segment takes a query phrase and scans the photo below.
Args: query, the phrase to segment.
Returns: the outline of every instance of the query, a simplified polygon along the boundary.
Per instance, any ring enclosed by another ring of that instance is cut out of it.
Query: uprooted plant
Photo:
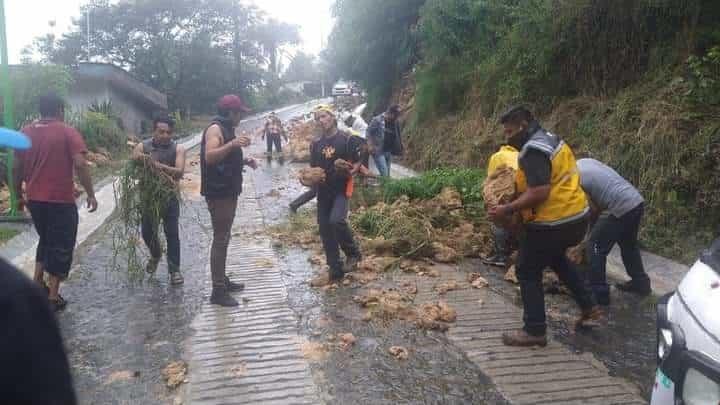
[[[142,280],[144,274],[142,263],[142,257],[138,248],[141,243],[141,227],[144,219],[155,235],[159,235],[163,212],[174,197],[180,200],[180,192],[173,178],[159,169],[148,160],[129,161],[123,169],[114,185],[114,194],[117,210],[118,220],[112,230],[113,250],[113,268],[117,270],[122,268],[122,257],[130,279]]]

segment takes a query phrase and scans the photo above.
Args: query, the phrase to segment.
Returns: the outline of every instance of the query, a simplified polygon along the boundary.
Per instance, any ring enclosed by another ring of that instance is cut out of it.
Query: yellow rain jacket
[[[519,152],[514,147],[507,145],[501,147],[499,151],[495,153],[491,156],[488,164],[487,175],[490,176],[499,167],[503,165],[518,170],[518,158]]]
[[[531,149],[539,151],[545,154],[550,158],[551,166],[550,194],[547,200],[538,207],[521,211],[524,223],[528,224],[552,226],[572,222],[581,218],[589,212],[589,205],[585,194],[580,185],[580,178],[573,152],[559,137],[544,130],[540,129],[532,135],[523,147],[520,153],[520,158]],[[527,178],[521,167],[517,172],[516,179],[517,192],[522,193],[528,189]]]

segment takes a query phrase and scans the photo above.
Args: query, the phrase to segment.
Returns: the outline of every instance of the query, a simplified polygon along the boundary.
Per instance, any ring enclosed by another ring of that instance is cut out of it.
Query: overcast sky
[[[79,15],[80,6],[88,0],[5,0],[5,8],[7,24],[8,44],[11,63],[20,63],[20,51],[37,37],[52,31],[57,35],[67,31],[71,24],[71,18]],[[244,0],[248,2],[253,2],[261,8],[267,11],[269,15],[279,20],[300,25],[303,43],[301,47],[305,51],[316,54],[321,50],[321,38],[327,38],[332,24],[330,9],[333,0]],[[54,28],[49,25],[50,21],[56,22]]]

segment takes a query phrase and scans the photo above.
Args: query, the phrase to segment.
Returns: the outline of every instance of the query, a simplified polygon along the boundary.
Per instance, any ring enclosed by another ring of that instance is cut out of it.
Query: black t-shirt
[[[536,187],[550,184],[551,180],[551,169],[552,165],[550,159],[545,153],[532,149],[528,149],[518,162],[520,166],[526,175],[527,181],[529,187]]]
[[[0,258],[0,337],[0,402],[5,403],[72,405],[77,404],[67,358],[64,351],[62,340],[45,292],[5,261]]]
[[[349,138],[356,138],[338,130],[335,135],[327,137],[322,137],[313,142],[311,146],[311,167],[319,167],[325,170],[326,176],[326,182],[318,186],[318,196],[334,197],[345,192],[349,175],[336,173],[334,162],[338,159],[342,159],[355,164],[359,159],[359,150],[356,143]]]

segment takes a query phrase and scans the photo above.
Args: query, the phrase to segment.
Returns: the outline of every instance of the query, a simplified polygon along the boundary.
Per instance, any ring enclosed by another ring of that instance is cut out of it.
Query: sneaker
[[[587,310],[583,310],[581,316],[577,320],[575,324],[575,328],[585,328],[602,326],[607,323],[607,314],[600,306],[596,305],[591,308]]]
[[[341,280],[344,278],[344,274],[342,270],[337,270],[333,271],[333,269],[329,270],[329,283],[333,283]]]
[[[545,347],[547,344],[547,338],[545,334],[539,336],[529,335],[526,331],[522,329],[512,331],[503,333],[502,338],[503,343],[507,346],[512,346],[529,347],[536,346]]]
[[[171,273],[170,274],[170,284],[173,285],[180,285],[184,283],[184,279],[181,273],[179,272],[173,272]]]
[[[345,264],[345,270],[344,268],[345,273],[353,272],[357,269],[358,263],[362,260],[362,256],[355,256],[353,257],[348,257]]]
[[[210,299],[210,303],[216,305],[227,307],[235,307],[240,304],[228,293],[227,289],[223,288],[213,288],[212,293]]]
[[[644,297],[649,296],[652,292],[649,280],[641,282],[637,282],[633,280],[622,283],[616,284],[616,288],[622,291],[635,294]]]
[[[149,274],[154,274],[157,270],[159,264],[160,258],[152,258],[150,259],[149,259],[146,265],[146,272]]]
[[[506,267],[507,265],[507,257],[504,255],[499,254],[495,254],[493,255],[488,257],[482,258],[482,262],[487,265],[495,266],[500,267]]]
[[[238,283],[232,282],[226,275],[225,278],[225,282],[227,290],[227,291],[234,292],[238,292],[244,290],[244,283]]]

